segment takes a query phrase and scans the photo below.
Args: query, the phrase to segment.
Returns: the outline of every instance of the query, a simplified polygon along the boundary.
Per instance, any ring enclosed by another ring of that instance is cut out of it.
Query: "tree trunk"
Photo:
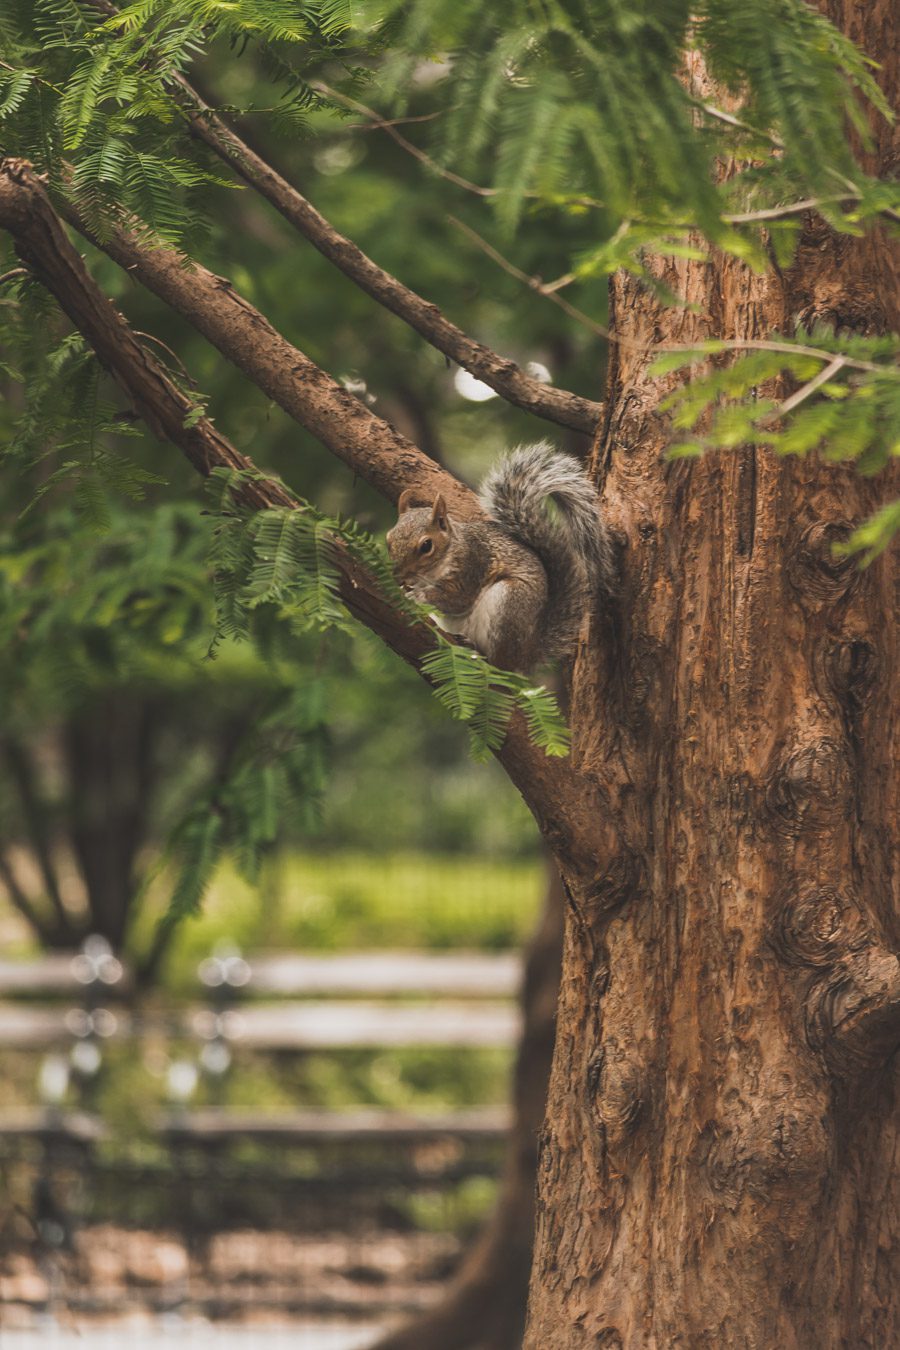
[[[721,336],[755,338],[821,320],[866,333],[897,325],[897,251],[885,238],[841,238],[812,221],[791,270],[758,278],[730,258],[704,263],[659,259],[657,273],[696,308],[664,311],[632,277],[616,276],[610,290],[615,333],[607,422],[593,461],[607,510],[628,541],[618,635],[587,646],[574,673],[573,716],[576,761],[601,784],[622,843],[617,857],[599,857],[593,888],[571,876],[555,1058],[540,1157],[537,1235],[526,1343],[528,1350],[586,1350],[591,1347],[815,1349],[900,1346],[900,1118],[897,857],[897,546],[865,571],[833,557],[830,546],[889,496],[891,485],[817,459],[783,461],[748,448],[695,461],[665,462],[667,427],[654,409],[672,382],[647,377],[649,345]],[[897,49],[897,21],[887,0],[852,9],[864,33],[834,19],[881,60]],[[889,95],[897,94],[895,69],[882,73]],[[892,151],[883,136],[880,169],[887,172]]]
[[[124,691],[109,691],[102,702],[87,706],[65,723],[62,740],[71,796],[69,813],[71,845],[83,877],[89,913],[89,931],[106,937],[115,951],[121,951],[129,928],[138,887],[135,870],[138,852],[145,840],[154,767],[152,761],[153,731],[157,710],[150,699]]]

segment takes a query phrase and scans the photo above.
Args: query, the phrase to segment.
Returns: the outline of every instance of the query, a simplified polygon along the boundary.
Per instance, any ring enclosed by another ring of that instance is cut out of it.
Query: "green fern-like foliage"
[[[512,713],[517,709],[523,711],[531,739],[550,756],[567,756],[570,745],[569,731],[555,698],[545,687],[535,685],[525,677],[493,667],[480,653],[448,642],[440,637],[438,647],[423,660],[423,669],[434,684],[438,698],[453,716],[468,724],[473,755],[482,760],[502,746]]]
[[[873,476],[900,454],[900,339],[892,335],[874,338],[840,335],[820,329],[787,339],[774,335],[771,345],[781,350],[757,350],[734,355],[727,343],[709,341],[692,350],[667,353],[654,362],[653,373],[663,375],[690,365],[700,370],[664,400],[661,406],[671,412],[674,431],[690,434],[674,441],[668,454],[673,458],[699,456],[711,450],[729,450],[748,443],[767,447],[781,455],[805,455],[815,450],[826,462],[854,462],[861,473]],[[887,544],[900,525],[895,504],[889,506],[856,532],[849,544],[850,551],[864,553],[864,561],[871,561]]]
[[[867,566],[887,548],[900,530],[900,498],[889,503],[853,532],[845,544],[836,546],[836,553],[847,555],[859,554],[861,558],[862,566]]]
[[[166,241],[180,241],[203,226],[205,189],[233,186],[187,134],[186,118],[178,97],[178,77],[215,43],[227,43],[238,54],[251,44],[268,52],[273,65],[281,49],[302,46],[307,69],[340,52],[352,13],[348,0],[228,0],[139,0],[116,8],[87,0],[9,0],[0,19],[0,127],[5,153],[25,156],[47,175],[53,191],[70,197],[101,239],[124,214]],[[307,82],[294,76],[273,92],[276,111],[297,132],[307,111],[324,103]]]
[[[123,450],[121,440],[137,434],[133,421],[114,401],[94,354],[80,334],[62,329],[55,304],[39,284],[28,276],[12,280],[4,290],[4,303],[0,308],[0,349],[14,354],[16,365],[6,365],[6,375],[20,385],[23,406],[0,453],[0,465],[10,474],[29,474],[42,464],[41,480],[31,489],[27,511],[34,511],[45,497],[67,482],[73,487],[72,506],[98,531],[106,530],[112,522],[108,495],[140,502],[152,485],[165,483],[161,476],[133,462]]]
[[[692,248],[687,232],[697,228],[711,242],[764,267],[759,226],[741,219],[748,213],[813,197],[835,228],[852,231],[877,214],[896,221],[900,204],[896,183],[880,183],[865,173],[849,146],[845,126],[850,122],[864,147],[870,139],[869,114],[892,116],[865,57],[805,0],[749,0],[738,9],[727,0],[704,0],[693,6],[669,0],[590,0],[576,5],[515,0],[487,15],[477,0],[375,0],[353,6],[346,0],[137,0],[114,9],[96,0],[7,0],[0,21],[0,119],[5,151],[32,158],[58,192],[71,195],[100,236],[124,210],[166,239],[177,240],[200,221],[206,189],[224,182],[220,166],[190,138],[177,79],[214,45],[227,43],[238,56],[251,46],[274,82],[269,115],[297,135],[311,111],[327,105],[313,83],[320,65],[339,63],[348,89],[367,76],[356,57],[364,50],[386,90],[409,90],[424,57],[445,58],[437,148],[444,162],[488,178],[500,220],[510,230],[531,204],[580,213],[596,210],[609,238],[583,252],[576,269],[587,277],[625,264],[644,274],[639,254],[649,238]],[[701,74],[695,90],[681,79],[688,50],[700,55],[710,76],[728,89],[734,103],[725,117],[705,102]],[[787,256],[797,235],[795,219],[766,221],[777,251]],[[739,169],[717,184],[718,162],[730,162]],[[266,109],[234,107],[223,111],[261,115]]]
[[[248,729],[220,774],[179,824],[168,843],[167,855],[177,870],[163,926],[170,927],[197,912],[218,864],[230,853],[246,880],[257,882],[261,863],[287,828],[308,832],[317,822],[326,770],[327,733],[322,682],[308,679],[280,692]]]
[[[78,504],[79,484],[68,474],[49,486],[39,506],[0,526],[0,642],[7,657],[0,665],[0,729],[20,734],[31,725],[47,726],[114,688],[164,690],[171,700],[182,685],[189,690],[203,685],[206,638],[215,619],[206,560],[214,525],[189,502],[162,502],[151,511],[123,503],[102,483],[95,485],[103,503],[103,529]],[[196,912],[217,865],[228,854],[248,880],[256,879],[261,861],[287,831],[307,832],[316,824],[326,773],[326,706],[321,679],[298,676],[297,643],[284,623],[275,639],[257,644],[269,664],[259,708],[249,720],[225,764],[211,768],[164,848],[164,861],[174,872],[172,896],[164,923],[167,927]],[[226,673],[245,668],[231,643],[227,652]],[[262,666],[255,656],[249,668]]]
[[[240,490],[248,475],[218,468],[211,476],[209,492],[220,514],[214,531],[210,559],[217,597],[218,636],[249,637],[254,616],[267,607],[296,631],[345,626],[349,620],[340,600],[333,552],[336,540],[372,574],[386,597],[412,621],[428,618],[427,611],[409,600],[395,582],[385,550],[356,524],[325,516],[309,503],[301,500],[296,508],[252,512],[240,507]],[[496,669],[477,652],[453,643],[435,629],[435,649],[422,661],[422,668],[443,705],[469,728],[473,754],[480,759],[501,747],[514,709],[523,711],[530,736],[549,756],[567,755],[569,747],[569,730],[552,694],[521,675]]]
[[[764,268],[759,227],[733,217],[814,197],[835,228],[852,231],[878,212],[897,212],[898,185],[879,183],[866,174],[849,147],[845,124],[852,123],[864,145],[870,140],[867,104],[881,117],[892,117],[866,58],[805,0],[750,0],[738,7],[726,0],[702,0],[694,6],[671,0],[590,0],[577,4],[514,1],[489,13],[474,0],[447,5],[436,0],[372,0],[367,14],[393,22],[403,48],[386,69],[383,83],[401,96],[424,55],[446,59],[438,149],[442,161],[484,180],[495,189],[499,219],[511,230],[532,203],[581,212],[594,209],[612,228],[608,242],[586,252],[578,265],[585,276],[610,271],[624,263],[641,273],[640,251],[649,239],[685,242],[692,226],[709,240]],[[695,83],[683,79],[687,51],[701,58],[710,77],[726,87],[733,100],[724,116],[704,98],[704,74],[694,59]],[[783,249],[790,251],[797,224],[789,219],[767,223]],[[734,164],[739,170],[717,184],[716,161]]]

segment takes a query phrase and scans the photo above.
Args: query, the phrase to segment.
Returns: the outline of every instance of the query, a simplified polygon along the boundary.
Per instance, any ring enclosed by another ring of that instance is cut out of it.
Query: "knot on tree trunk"
[[[786,962],[817,968],[829,967],[846,955],[860,949],[872,941],[870,927],[857,899],[835,887],[825,886],[791,896],[779,907],[771,933],[772,945]]]
[[[611,915],[629,900],[634,898],[642,889],[643,875],[641,860],[635,852],[629,849],[622,849],[612,858],[604,872],[591,883],[580,885],[577,897],[578,907],[585,918],[592,924],[600,916]]]
[[[782,1240],[793,1228],[801,1233],[809,1217],[809,1206],[817,1200],[828,1176],[831,1145],[824,1105],[819,1095],[781,1075],[780,1091],[752,1096],[736,1093],[719,1119],[709,1122],[701,1133],[695,1156],[713,1203],[735,1211],[747,1195],[768,1201],[783,1193],[791,1199],[791,1214],[773,1211],[770,1220]],[[757,1233],[758,1240],[766,1241],[763,1229]]]
[[[872,641],[862,636],[849,636],[843,640],[817,648],[814,657],[814,673],[819,691],[837,699],[845,716],[852,722],[859,717],[871,699],[881,675],[882,663],[881,655]]]
[[[644,1077],[641,1067],[632,1056],[613,1039],[597,1051],[591,1059],[588,1068],[587,1083],[591,1115],[595,1125],[602,1134],[609,1152],[614,1153],[630,1143],[639,1125],[644,1112],[646,1093],[643,1082]]]
[[[807,995],[807,1035],[811,1045],[822,1053],[833,1072],[846,1079],[858,1080],[877,1071],[900,1047],[900,957],[875,944],[870,944],[838,961],[812,985]]]
[[[852,772],[844,746],[829,737],[823,737],[779,755],[768,780],[765,797],[766,804],[776,829],[782,834],[795,835],[812,828],[818,828],[845,817],[852,790]]]
[[[834,546],[846,542],[853,530],[851,522],[844,520],[814,522],[802,532],[788,553],[787,576],[805,607],[814,610],[836,602],[854,593],[862,583],[864,576],[856,558],[835,555]]]
[[[890,308],[893,297],[886,293],[876,274],[858,266],[858,244],[850,235],[836,232],[820,214],[810,213],[806,218],[796,257],[788,275],[792,326],[811,331],[820,326],[830,328],[835,334],[852,333],[864,335],[885,333],[894,326]]]
[[[806,1033],[809,1045],[823,1056],[833,1072],[844,1078],[857,1078],[878,1068],[900,1045],[900,959],[880,944],[857,897],[837,888],[822,887],[791,898],[781,906],[771,933],[772,945],[784,961],[809,967],[815,974],[805,994]]]
[[[634,732],[638,732],[651,720],[649,708],[653,692],[659,688],[664,648],[658,640],[647,634],[640,634],[631,643],[622,693],[622,712],[626,725]]]

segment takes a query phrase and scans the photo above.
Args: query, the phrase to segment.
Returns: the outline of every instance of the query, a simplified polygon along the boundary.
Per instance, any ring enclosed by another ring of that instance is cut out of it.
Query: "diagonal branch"
[[[6,889],[9,900],[38,937],[44,946],[52,945],[53,936],[49,926],[34,908],[31,901],[20,883],[10,862],[0,847],[0,880]]]
[[[63,903],[53,859],[53,853],[46,815],[39,798],[34,776],[34,767],[23,744],[11,735],[3,739],[2,749],[17,791],[26,827],[30,836],[30,841],[42,875],[47,896],[56,917],[56,921],[61,935],[71,928],[71,921]]]
[[[395,501],[406,486],[434,497],[441,491],[462,518],[480,514],[476,495],[373,412],[279,333],[266,318],[237,292],[231,283],[170,247],[144,244],[135,235],[116,225],[102,239],[97,237],[69,202],[59,208],[70,224],[183,317],[288,414],[388,499]]]
[[[0,226],[12,234],[17,252],[56,299],[155,434],[176,444],[200,473],[207,476],[215,467],[255,471],[252,463],[228,442],[205,416],[195,420],[191,400],[175,386],[154,355],[141,345],[120,313],[100,291],[70,241],[39,179],[25,161],[8,159],[0,162]],[[529,740],[523,716],[515,714],[498,757],[535,816],[539,825],[564,867],[590,880],[597,867],[596,857],[615,848],[613,827],[601,825],[611,817],[595,785],[576,771],[568,761],[549,758]],[[415,668],[434,644],[429,626],[415,623],[389,605],[369,571],[351,555],[339,539],[334,541],[334,562],[339,578],[339,594],[351,613]],[[254,509],[297,507],[297,502],[282,484],[257,477],[240,489],[243,500]],[[401,480],[390,486],[389,496],[397,494]],[[422,461],[426,458],[410,444],[409,450]],[[361,416],[380,423],[360,406]],[[381,467],[386,474],[391,465],[388,458]],[[434,469],[438,477],[456,481]],[[306,364],[326,379],[310,361]]]
[[[177,75],[176,83],[190,120],[190,130],[278,210],[281,215],[343,273],[380,304],[396,314],[437,349],[477,377],[510,403],[551,422],[590,434],[597,429],[603,405],[543,383],[523,372],[516,364],[474,340],[446,318],[441,311],[376,264],[357,245],[337,231],[305,197],[247,145],[209,107],[186,79]]]
[[[552,422],[592,435],[598,427],[603,405],[544,384],[523,372],[516,364],[467,336],[438,309],[377,265],[357,245],[339,233],[321,213],[226,124],[184,76],[176,73],[172,79],[189,121],[190,130],[279,211],[284,218],[345,275],[380,304],[398,316],[438,350],[477,377],[508,402]],[[111,17],[118,12],[110,0],[89,0],[93,7]],[[381,124],[394,135],[392,123]]]

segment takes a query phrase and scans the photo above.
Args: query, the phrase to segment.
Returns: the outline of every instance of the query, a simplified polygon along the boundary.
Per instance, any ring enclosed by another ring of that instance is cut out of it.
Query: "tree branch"
[[[531,290],[549,300],[560,308],[570,317],[597,335],[609,341],[617,340],[607,327],[597,323],[582,311],[578,309],[556,293],[564,284],[568,284],[569,277],[560,278],[557,282],[545,285],[536,277],[530,276],[508,260],[493,246],[468,225],[455,217],[449,216],[450,222],[470,239],[493,261],[505,271],[527,286]]]
[[[11,232],[18,253],[55,297],[155,434],[176,444],[203,476],[218,467],[256,472],[252,463],[228,442],[205,416],[194,421],[192,401],[175,386],[153,354],[140,343],[122,316],[100,291],[67,236],[40,181],[25,161],[8,159],[0,162],[0,226]],[[528,805],[563,866],[589,881],[598,870],[597,858],[615,847],[615,832],[608,826],[609,840],[598,839],[598,822],[610,820],[598,787],[575,770],[569,761],[549,758],[529,740],[523,716],[516,713],[498,758]],[[422,657],[433,648],[433,636],[427,624],[413,623],[387,603],[370,573],[351,555],[340,540],[334,540],[334,562],[339,578],[339,594],[350,612],[417,670]],[[354,425],[376,424],[370,436],[378,449],[376,474],[388,496],[396,496],[403,485],[401,464],[386,454],[379,439],[393,432],[358,404]],[[297,502],[282,484],[257,477],[240,488],[241,499],[255,509],[297,507]],[[294,361],[300,356],[251,309],[250,332],[258,334],[260,342],[276,341],[286,346]],[[162,275],[174,286],[167,270],[173,257],[186,284],[204,271],[182,271],[169,250],[153,250],[153,257],[162,253]],[[200,279],[199,305],[203,306],[223,283],[207,273]],[[238,316],[250,308],[227,288],[225,294]],[[329,394],[320,383],[317,406],[324,423]],[[313,376],[334,385],[312,362],[300,357]],[[406,442],[415,464],[426,458]],[[433,474],[454,484],[455,480],[431,466]],[[398,481],[392,483],[387,476],[392,467]]]
[[[340,234],[314,206],[255,152],[213,112],[184,77],[176,77],[188,114],[191,131],[268,201],[311,244],[367,294],[402,319],[432,345],[489,386],[510,403],[554,423],[592,435],[602,414],[602,405],[545,384],[524,373],[516,364],[467,336],[438,309],[373,262],[354,242]]]
[[[147,246],[123,228],[114,227],[100,240],[69,202],[59,208],[71,225],[183,317],[288,414],[387,498],[396,501],[404,487],[413,487],[432,497],[442,492],[462,518],[482,513],[474,493],[373,412],[279,333],[229,282],[168,246]]]
[[[51,945],[53,935],[49,927],[34,908],[28,896],[20,884],[11,864],[0,847],[0,879],[6,888],[9,899],[13,906],[22,916],[45,947]]]

